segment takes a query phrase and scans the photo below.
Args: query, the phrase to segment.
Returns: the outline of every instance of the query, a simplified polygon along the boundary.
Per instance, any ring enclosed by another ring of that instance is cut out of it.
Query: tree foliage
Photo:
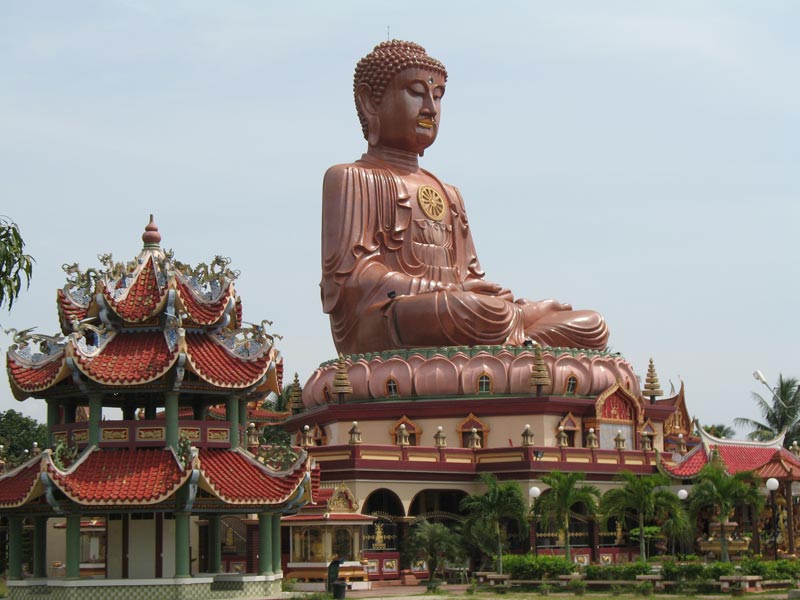
[[[776,437],[785,430],[784,446],[789,447],[794,440],[800,441],[800,383],[797,378],[790,377],[786,378],[780,373],[777,386],[773,389],[774,395],[768,400],[754,392],[752,396],[762,416],[762,421],[746,418],[736,418],[734,421],[737,426],[747,427],[753,430],[747,435],[748,439],[762,441],[767,441]]]
[[[473,494],[462,499],[460,503],[460,509],[468,514],[464,528],[474,538],[476,532],[489,528],[493,535],[496,545],[498,569],[499,574],[503,572],[502,558],[503,550],[503,541],[507,534],[507,529],[506,525],[508,521],[516,521],[520,529],[524,528],[526,521],[526,504],[519,486],[514,482],[507,482],[499,483],[494,475],[490,473],[481,473],[479,479],[488,489],[482,494]]]
[[[704,431],[712,436],[719,438],[733,438],[736,433],[732,428],[722,423],[716,423],[718,424],[705,425],[701,426]]]
[[[688,526],[688,519],[677,495],[663,488],[669,484],[669,480],[666,476],[659,474],[639,476],[629,471],[622,471],[615,477],[623,486],[607,491],[601,498],[600,512],[607,518],[614,517],[621,521],[629,520],[635,523],[637,531],[646,531],[646,526],[658,521],[665,521],[669,515],[680,522],[681,515]],[[640,560],[646,560],[646,536],[639,536]]]
[[[569,473],[554,471],[541,477],[541,481],[551,488],[537,498],[533,506],[533,514],[540,526],[546,528],[552,525],[564,538],[565,555],[567,559],[571,559],[571,549],[569,531],[570,519],[579,515],[574,509],[579,506],[583,506],[587,514],[594,515],[597,511],[597,501],[600,495],[598,488],[594,485],[580,484],[585,478],[584,473],[575,472]]]
[[[446,562],[460,562],[464,557],[464,548],[460,534],[443,523],[421,520],[411,528],[410,533],[405,542],[405,550],[406,558],[410,560],[422,560],[426,562],[432,580],[438,571],[443,571]]]
[[[6,455],[12,464],[21,460],[30,455],[33,445],[36,441],[40,448],[45,448],[47,444],[47,430],[45,425],[39,423],[34,419],[26,416],[14,410],[0,412],[0,443],[4,446]]]
[[[0,308],[7,304],[9,311],[22,289],[24,276],[26,288],[29,287],[34,259],[24,252],[25,243],[21,235],[17,224],[6,217],[0,215]]]
[[[725,528],[736,506],[741,505],[748,505],[755,508],[757,515],[763,505],[764,499],[758,488],[760,481],[759,477],[752,471],[743,471],[729,475],[717,461],[712,461],[704,466],[695,478],[695,483],[689,496],[689,507],[693,515],[697,515],[702,511],[710,511],[715,514],[720,526],[721,558],[723,562],[729,561],[727,533]]]

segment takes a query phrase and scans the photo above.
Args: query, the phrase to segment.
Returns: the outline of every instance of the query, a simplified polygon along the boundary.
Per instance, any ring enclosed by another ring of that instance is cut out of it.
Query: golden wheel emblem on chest
[[[444,217],[446,209],[446,201],[436,189],[427,185],[423,185],[418,190],[417,194],[419,206],[427,217],[436,221],[441,221]]]

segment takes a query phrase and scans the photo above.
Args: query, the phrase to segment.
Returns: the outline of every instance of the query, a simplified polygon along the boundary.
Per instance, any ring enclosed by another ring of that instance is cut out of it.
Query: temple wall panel
[[[144,579],[155,578],[155,519],[132,519],[130,523],[129,540],[129,578],[134,579]],[[171,543],[170,547],[175,546]]]
[[[122,574],[123,554],[124,550],[122,545],[123,537],[123,522],[120,518],[116,520],[108,520],[107,525],[107,564],[106,562],[107,576],[110,579],[122,579]]]

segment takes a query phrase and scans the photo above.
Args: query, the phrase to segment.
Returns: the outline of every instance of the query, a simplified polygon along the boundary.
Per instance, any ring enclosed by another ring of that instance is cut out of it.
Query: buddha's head
[[[440,101],[444,93],[447,74],[443,64],[428,55],[423,47],[411,42],[393,40],[379,44],[357,64],[354,77],[354,93],[356,105],[364,136],[371,146],[382,146],[414,152],[421,155],[436,139],[441,115]]]

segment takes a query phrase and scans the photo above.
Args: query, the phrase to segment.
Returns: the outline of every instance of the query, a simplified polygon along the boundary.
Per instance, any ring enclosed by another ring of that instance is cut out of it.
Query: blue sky
[[[800,62],[800,6],[793,2],[359,2],[8,1],[0,8],[0,212],[17,221],[37,262],[33,284],[11,312],[0,314],[1,326],[56,331],[55,290],[64,283],[63,262],[97,267],[96,254],[110,252],[120,261],[136,256],[149,212],[154,212],[166,246],[183,262],[209,261],[216,253],[232,257],[247,320],[273,319],[289,374],[298,371],[302,380],[335,353],[318,297],[321,178],[328,165],[355,160],[365,149],[352,102],[352,71],[358,59],[387,36],[416,41],[447,65],[449,76],[439,139],[422,160],[423,166],[462,189],[480,258],[489,278],[532,300],[551,297],[605,314],[611,329],[610,346],[623,354],[643,377],[652,355],[665,390],[684,379],[690,411],[704,423],[731,422],[736,416],[756,417],[750,391],[769,393],[751,378],[756,367],[774,382],[780,373],[800,376],[798,246],[800,211],[800,81],[795,73]],[[6,383],[0,383],[0,409],[16,408],[43,420],[43,402],[16,403]]]

